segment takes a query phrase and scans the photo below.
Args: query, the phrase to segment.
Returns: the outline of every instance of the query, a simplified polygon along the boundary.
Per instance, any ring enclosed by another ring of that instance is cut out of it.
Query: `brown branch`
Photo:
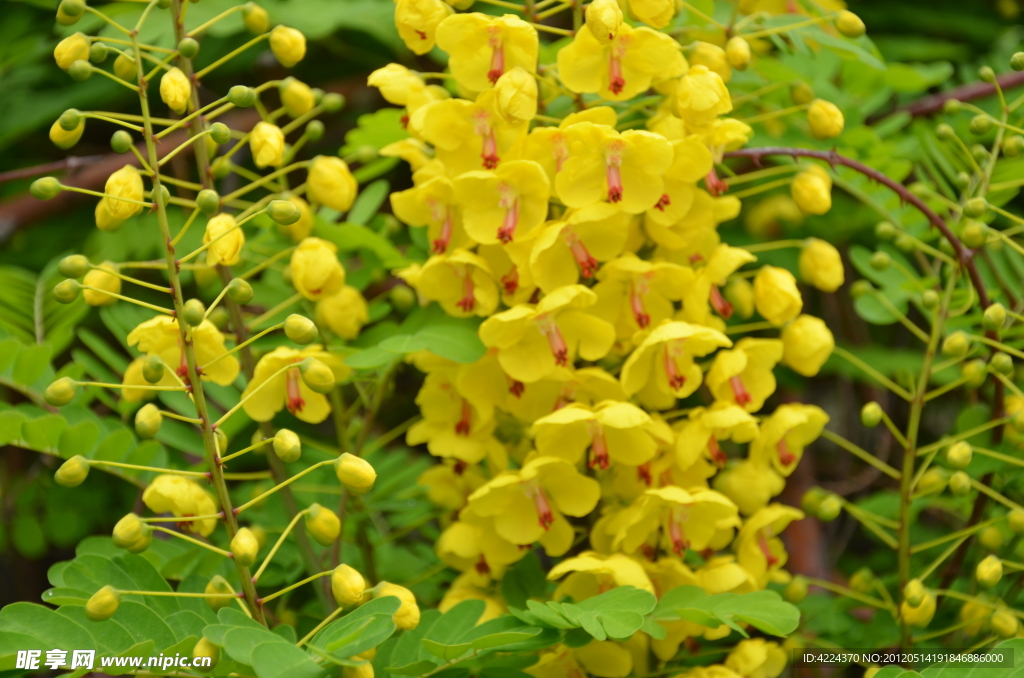
[[[953,99],[961,101],[971,101],[994,95],[996,90],[993,83],[976,82],[963,85],[944,92],[936,93],[895,108],[889,111],[868,117],[867,122],[871,124],[901,111],[906,111],[914,117],[928,116],[941,111],[946,101]],[[1024,85],[1024,72],[1005,73],[997,78],[1000,87],[1003,91],[1017,86]]]
[[[10,181],[30,178],[63,170],[73,171],[101,160],[106,156],[101,155],[83,156],[84,157],[70,156],[61,160],[25,168],[18,169],[0,173],[0,184]]]

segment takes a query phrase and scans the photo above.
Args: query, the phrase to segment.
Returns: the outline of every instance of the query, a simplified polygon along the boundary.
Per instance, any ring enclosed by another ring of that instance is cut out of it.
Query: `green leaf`
[[[455,659],[464,654],[472,648],[471,643],[465,643],[453,645],[447,645],[428,639],[424,639],[420,641],[429,652],[445,661],[449,661]]]
[[[339,224],[331,224],[317,219],[316,230],[317,235],[333,243],[343,252],[350,252],[364,250],[370,251],[380,259],[383,266],[390,269],[403,267],[409,264],[400,251],[386,238],[363,225],[347,222]]]
[[[346,216],[346,221],[352,224],[366,225],[378,211],[387,198],[390,190],[389,181],[381,179],[373,182],[361,190],[351,209]]]
[[[480,340],[478,336],[476,327],[464,325],[446,325],[427,326],[417,332],[415,336],[424,346],[428,350],[441,357],[463,364],[468,364],[480,359],[486,352],[486,348]]]
[[[250,664],[255,670],[258,678],[315,678],[323,672],[323,668],[313,661],[306,652],[287,641],[281,642],[265,642],[255,646],[251,651],[250,655],[251,659]]]
[[[438,664],[429,660],[421,660],[413,663],[398,667],[387,667],[385,670],[392,674],[406,676],[420,676],[437,668]]]
[[[423,350],[427,348],[427,344],[420,337],[404,334],[388,337],[378,344],[380,348],[390,352],[402,354]]]
[[[499,648],[516,643],[523,642],[540,634],[542,630],[539,628],[526,631],[512,631],[496,633],[480,637],[471,641],[470,646],[475,650],[494,649]]]

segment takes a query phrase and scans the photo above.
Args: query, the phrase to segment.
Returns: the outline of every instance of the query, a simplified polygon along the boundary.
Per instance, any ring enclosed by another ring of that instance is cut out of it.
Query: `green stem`
[[[233,554],[229,551],[221,549],[203,541],[185,535],[180,532],[159,526],[154,526],[150,528],[176,537],[211,551],[228,558],[234,558]]]

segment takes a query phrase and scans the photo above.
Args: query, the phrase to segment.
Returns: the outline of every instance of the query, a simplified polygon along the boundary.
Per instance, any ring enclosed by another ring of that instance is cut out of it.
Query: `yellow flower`
[[[783,363],[800,374],[808,377],[817,375],[822,366],[831,354],[835,346],[834,338],[827,326],[821,319],[806,315],[801,315],[784,326],[781,337],[784,345]]]
[[[527,385],[520,385],[514,390],[510,391],[514,397],[508,399],[503,408],[523,422],[533,422],[573,402],[592,405],[605,400],[624,401],[626,397],[617,379],[599,367],[574,369],[558,368],[544,379]]]
[[[281,64],[287,68],[294,66],[304,58],[306,51],[306,38],[299,30],[280,25],[271,30],[269,41],[271,49],[274,55]]]
[[[698,487],[687,490],[674,486],[648,490],[630,506],[616,515],[609,523],[608,530],[614,534],[613,548],[620,549],[626,553],[633,553],[660,532],[662,544],[666,551],[682,556],[689,547],[699,552],[707,547],[720,525],[735,523],[738,509],[727,497],[713,490]]]
[[[142,500],[150,510],[157,514],[171,513],[177,517],[210,516],[217,513],[218,509],[211,495],[191,479],[177,475],[164,474],[154,478],[142,495]],[[195,532],[202,536],[210,536],[218,522],[217,518],[211,517],[193,521],[182,521],[179,525],[180,530]]]
[[[564,560],[553,567],[548,573],[548,580],[556,580],[567,574],[570,574],[559,586],[553,597],[557,600],[569,596],[577,603],[600,594],[601,592],[620,586],[631,586],[654,593],[655,588],[640,562],[626,555],[619,553],[603,555],[593,551],[584,551],[578,555]]]
[[[721,289],[726,283],[729,277],[745,264],[756,261],[756,257],[745,250],[720,244],[712,252],[705,266],[699,269],[693,283],[685,291],[683,298],[684,302],[681,317],[690,322],[712,326],[718,324],[711,314],[711,308],[723,319],[727,320],[732,316],[733,310],[732,306],[721,293]]]
[[[510,307],[531,301],[538,292],[529,263],[529,257],[534,243],[533,239],[522,239],[505,244],[497,243],[489,245],[480,245],[477,249],[478,254],[487,262],[495,280],[501,282],[502,303]]]
[[[561,644],[541,653],[539,661],[523,671],[534,678],[574,678],[591,675],[601,678],[624,678],[630,675],[633,668],[633,659],[630,652],[620,644],[612,641],[592,641],[585,646],[573,649]]]
[[[738,70],[746,70],[751,60],[751,50],[750,43],[741,36],[736,35],[727,40],[725,49],[727,60],[732,67]]]
[[[188,79],[179,68],[173,67],[161,77],[159,89],[161,98],[166,105],[179,115],[184,112],[190,100],[191,92],[191,84]]]
[[[302,197],[292,194],[286,194],[281,198],[289,201],[298,208],[300,216],[298,220],[286,226],[279,225],[279,230],[283,231],[295,242],[300,242],[311,234],[313,227],[313,217],[309,205]]]
[[[586,24],[593,38],[602,45],[607,45],[615,39],[623,23],[623,14],[616,0],[595,0],[585,7],[585,18]]]
[[[203,244],[214,243],[207,249],[207,265],[212,266],[220,265],[231,266],[238,262],[245,239],[242,229],[238,227],[233,215],[222,213],[208,220],[203,240]]]
[[[796,279],[788,270],[771,266],[765,266],[760,269],[755,277],[754,284],[755,303],[758,313],[773,325],[780,326],[797,317],[802,309],[802,299],[796,283]]]
[[[934,594],[926,590],[919,605],[914,606],[904,599],[900,606],[900,614],[901,620],[911,626],[918,628],[926,628],[931,622],[934,616],[936,609],[936,599]]]
[[[595,93],[603,98],[616,101],[627,100],[648,89],[654,80],[667,80],[683,74],[687,67],[678,43],[668,35],[645,27],[634,28],[623,22],[613,38],[600,40],[592,33],[589,25],[582,26],[571,43],[559,49],[557,60],[559,76],[566,87],[575,93]]]
[[[512,13],[496,17],[480,13],[453,14],[438,25],[436,37],[438,47],[449,54],[449,69],[460,86],[470,92],[480,92],[497,83],[502,75],[518,67],[529,73],[535,73],[539,46],[536,28]]]
[[[535,76],[518,66],[507,71],[499,78],[493,90],[494,102],[493,107],[498,116],[510,125],[521,125],[529,122],[536,116],[537,110],[538,90]]]
[[[94,213],[96,225],[98,229],[105,231],[114,231],[120,228],[124,220],[114,218],[111,214],[108,205],[109,199],[103,198],[97,204]]]
[[[674,93],[674,101],[676,113],[690,129],[697,130],[709,127],[718,116],[728,113],[733,109],[729,93],[721,76],[704,65],[695,65],[679,80]]]
[[[462,249],[456,249],[449,254],[432,256],[422,267],[418,264],[396,273],[416,290],[422,299],[438,302],[448,315],[457,317],[490,316],[496,308],[499,300],[497,287],[486,261],[477,255]]]
[[[787,653],[775,642],[771,642],[761,638],[740,641],[729,654],[724,665],[738,675],[748,678],[775,678],[781,674],[787,664]]]
[[[437,98],[432,91],[421,78],[403,65],[392,63],[371,73],[367,81],[368,85],[378,88],[386,101],[395,105],[407,107],[410,115],[416,110]]]
[[[531,430],[539,454],[562,458],[575,464],[584,458],[586,450],[590,448],[589,465],[603,470],[609,468],[611,461],[635,467],[649,461],[655,454],[657,446],[653,437],[653,423],[650,416],[637,406],[624,402],[605,401],[593,407],[578,403],[569,404],[534,422]]]
[[[142,178],[137,169],[132,165],[125,166],[111,174],[106,181],[104,192],[110,197],[104,198],[107,212],[112,219],[123,220],[135,215],[142,210],[142,206],[116,198],[121,198],[138,201],[143,200],[144,191]]]
[[[316,301],[323,297],[332,295],[341,290],[345,283],[345,271],[336,256],[337,248],[333,243],[314,237],[308,237],[299,243],[292,255],[290,264],[292,285],[307,299]]]
[[[337,292],[331,295],[321,297],[317,303],[315,312],[318,324],[325,325],[335,334],[345,340],[351,340],[356,338],[363,327],[369,320],[369,313],[367,303],[359,290],[354,287],[345,285]]]
[[[432,159],[432,150],[423,141],[409,137],[392,143],[380,149],[379,153],[381,157],[397,157],[407,162],[414,173],[414,184],[418,186],[435,177],[443,174],[443,167],[440,162]],[[439,171],[428,176],[424,175],[417,176],[419,170],[427,168],[429,166],[438,167]]]
[[[706,381],[711,393],[717,400],[733,402],[750,412],[757,412],[764,403],[765,399],[775,391],[776,383],[772,370],[782,357],[783,345],[781,341],[776,339],[760,339],[747,337],[739,341],[733,349],[720,352],[708,372]]]
[[[763,237],[779,237],[785,225],[798,226],[803,222],[804,214],[791,196],[783,194],[774,194],[750,207],[748,205],[744,223],[746,230],[753,235]]]
[[[128,346],[136,346],[141,353],[148,356],[158,355],[165,365],[165,375],[158,385],[178,385],[172,373],[185,380],[187,373],[186,361],[181,348],[181,337],[177,320],[165,315],[161,315],[140,324],[127,335]],[[202,379],[224,386],[231,384],[239,373],[239,363],[232,354],[221,358],[226,352],[223,335],[210,321],[206,320],[191,330],[194,350],[198,366],[206,366],[219,357],[218,361],[202,370]],[[135,360],[125,373],[124,384],[149,384],[142,379],[142,360]],[[153,392],[130,394],[133,389],[124,389],[125,400],[137,401]]]
[[[64,129],[61,125],[59,119],[53,123],[49,131],[49,138],[55,145],[63,150],[68,150],[78,143],[85,129],[85,118],[83,117],[75,128],[70,131]]]
[[[358,190],[358,186],[349,169],[348,165],[340,158],[332,156],[317,156],[313,160],[309,170],[307,181],[308,189],[307,196],[312,202],[321,204],[341,212],[347,212],[354,201]]]
[[[327,352],[319,345],[312,345],[299,350],[286,347],[279,347],[261,357],[256,366],[253,377],[242,394],[243,408],[248,416],[258,422],[270,421],[276,413],[286,408],[293,415],[303,421],[314,424],[324,421],[330,413],[330,405],[326,396],[310,389],[300,375],[299,364],[308,357],[313,357],[329,367],[338,383],[346,379],[350,371],[340,358]],[[291,364],[295,367],[284,369]]]
[[[765,584],[770,571],[778,570],[785,565],[787,554],[781,540],[777,537],[791,521],[803,519],[804,515],[801,510],[775,503],[763,508],[749,518],[742,526],[737,537],[737,551],[739,564],[756,580]]]
[[[469,495],[488,481],[481,474],[478,468],[460,460],[452,459],[440,464],[434,465],[423,472],[417,480],[417,484],[427,489],[427,497],[433,503],[439,506],[453,511],[457,511],[464,507]]]
[[[420,108],[410,119],[409,127],[418,130],[423,139],[433,145],[436,156],[443,164],[450,177],[456,177],[471,170],[494,169],[509,156],[512,149],[527,132],[527,125],[509,125],[495,110],[495,96],[493,90],[488,90],[475,102],[458,99],[448,99],[434,102]]]
[[[732,342],[722,333],[709,328],[682,322],[667,322],[654,329],[633,352],[622,367],[621,378],[624,391],[630,396],[636,394],[645,406],[655,409],[666,409],[673,406],[677,398],[683,398],[695,392],[702,382],[703,375],[699,367],[694,363],[694,358],[704,357],[718,348],[731,346]]]
[[[720,468],[724,467],[727,457],[717,443],[722,440],[731,440],[737,443],[745,443],[754,440],[758,434],[757,420],[743,409],[733,404],[719,401],[707,408],[699,407],[691,411],[688,420],[679,427],[676,439],[675,456],[676,462],[680,469],[686,470],[704,456]]]
[[[606,264],[596,275],[600,283],[593,288],[599,299],[593,313],[616,325],[619,340],[629,340],[637,331],[659,326],[662,321],[671,319],[674,311],[673,302],[681,299],[685,289],[693,283],[693,270],[668,262],[653,263],[639,258],[634,253],[627,253]]]
[[[832,181],[830,176],[821,166],[813,165],[795,177],[791,185],[791,196],[803,213],[813,215],[821,215],[827,213],[831,207],[831,195]]]
[[[835,292],[844,283],[844,271],[842,261],[838,250],[828,242],[815,238],[809,238],[804,244],[799,259],[799,269],[801,278],[806,282],[825,292]]]
[[[282,163],[285,147],[285,141],[283,131],[277,125],[262,121],[256,124],[251,133],[250,140],[250,148],[256,167],[261,168],[269,166],[276,167]]]
[[[535,127],[523,140],[518,150],[520,158],[537,162],[544,168],[554,191],[553,195],[557,195],[556,176],[569,154],[570,140],[564,131],[569,127],[584,121],[611,128],[617,124],[617,116],[615,110],[607,106],[599,106],[568,114],[556,127]]]
[[[409,49],[419,56],[425,54],[434,48],[436,33],[440,23],[453,13],[453,9],[446,3],[441,0],[395,0],[395,22],[399,35]]]
[[[492,518],[481,518],[468,509],[461,512],[460,519],[446,528],[437,539],[436,548],[438,556],[444,563],[457,570],[464,573],[468,581],[480,586],[486,586],[492,579],[501,580],[508,566],[520,560],[526,555],[526,551],[500,537],[494,529]]]
[[[577,283],[581,274],[585,278],[593,278],[600,262],[609,260],[619,254],[626,244],[630,216],[613,205],[598,203],[589,207],[568,212],[561,221],[552,222],[545,226],[536,239],[531,250],[529,259],[530,269],[534,279],[543,291],[550,292],[560,287]]]
[[[739,463],[728,467],[714,478],[714,488],[727,496],[736,504],[743,515],[751,515],[768,505],[771,498],[779,494],[785,488],[785,481],[769,466],[749,460],[744,460]]]
[[[633,18],[655,28],[664,28],[670,23],[676,11],[676,6],[674,0],[629,0],[628,4],[630,13]]]
[[[815,99],[811,104],[808,110],[808,121],[812,134],[819,139],[827,139],[837,137],[842,133],[844,126],[844,117],[839,108],[832,103],[821,99]]]
[[[669,142],[659,135],[640,130],[630,130],[620,133],[611,128],[589,122],[581,122],[565,129],[569,143],[569,154],[556,178],[557,191],[560,198],[569,207],[583,208],[604,200],[617,204],[623,210],[632,214],[638,214],[654,206],[664,194],[664,184],[662,176],[672,163],[673,150]]]
[[[482,244],[509,243],[518,237],[522,238],[544,222],[547,214],[550,188],[546,174],[537,163],[526,160],[514,160],[506,162],[493,171],[481,170],[468,172],[458,177],[454,183],[456,198],[463,207],[464,226],[470,237]]]
[[[825,412],[816,406],[793,403],[779,406],[773,414],[762,422],[759,437],[751,444],[750,453],[751,460],[766,465],[770,464],[780,475],[787,476],[791,474],[801,459],[804,448],[819,437],[829,418]]]
[[[468,237],[463,226],[462,211],[456,198],[452,180],[445,176],[438,176],[404,191],[392,193],[390,197],[393,211],[397,218],[412,227],[427,227],[427,240],[432,243],[432,253],[441,255],[452,248],[462,248],[473,245],[473,241]]]
[[[610,324],[581,310],[594,304],[598,298],[592,291],[580,285],[571,285],[559,289],[541,299],[535,306],[522,304],[492,316],[483,322],[479,330],[480,338],[486,346],[496,348],[498,360],[507,374],[514,379],[527,384],[538,381],[552,372],[556,366],[568,366],[577,353],[585,360],[598,360],[606,355],[614,341],[614,329]]]
[[[83,280],[84,285],[117,294],[121,292],[121,279],[111,274],[119,271],[115,262],[105,261],[97,268],[90,270],[85,276]],[[102,292],[87,289],[82,292],[83,298],[88,305],[93,306],[111,305],[117,302],[116,298]]]
[[[282,84],[279,90],[282,104],[291,118],[296,118],[310,111],[315,106],[315,98],[312,89],[306,84],[294,78],[288,77]]]
[[[494,526],[498,535],[510,543],[525,545],[540,541],[550,556],[563,555],[572,544],[573,530],[562,514],[577,517],[587,515],[595,508],[600,497],[600,487],[597,481],[582,475],[567,461],[551,457],[536,457],[518,470],[503,472],[469,496],[469,505],[477,515],[494,518]]]
[[[76,32],[60,41],[54,49],[54,58],[58,66],[63,70],[68,70],[75,61],[82,60],[88,60],[90,53],[90,40],[86,35],[80,32]]]
[[[476,623],[481,624],[496,618],[508,612],[507,607],[499,594],[476,584],[472,574],[468,572],[457,577],[450,585],[436,608],[443,614],[465,600],[482,600],[485,604],[484,611]]]
[[[381,582],[377,593],[378,597],[396,596],[401,602],[400,609],[393,614],[393,621],[399,629],[410,631],[418,626],[421,615],[414,594],[405,587],[387,582]]]
[[[713,121],[708,128],[701,131],[699,138],[710,148],[715,163],[721,163],[726,151],[734,150],[746,144],[753,133],[752,128],[740,121],[732,118],[720,118]],[[711,181],[716,182],[717,193],[725,189],[725,185],[718,181],[717,176],[712,176]]]
[[[655,205],[648,209],[646,214],[649,221],[668,229],[688,215],[695,202],[697,194],[696,183],[712,171],[713,161],[711,153],[695,134],[683,139],[672,141],[673,158],[672,163],[664,173],[664,192]],[[673,248],[675,243],[655,238],[657,242]]]

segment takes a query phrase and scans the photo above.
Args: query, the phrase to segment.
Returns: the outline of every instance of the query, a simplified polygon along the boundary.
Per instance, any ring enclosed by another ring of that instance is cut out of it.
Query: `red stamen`
[[[620,50],[612,48],[609,64],[609,90],[616,95],[620,94],[624,89],[626,82],[622,72],[622,67]]]
[[[568,157],[569,151],[563,135],[559,133],[552,138],[553,155],[556,163],[556,172],[560,171],[564,162]]]
[[[591,255],[586,247],[576,234],[568,229],[565,234],[565,239],[573,256],[579,267],[584,278],[593,278],[599,266],[599,262]]]
[[[299,369],[289,369],[286,374],[286,391],[287,395],[286,406],[289,412],[294,415],[302,411],[305,402],[301,396],[299,384],[300,380]]]
[[[529,497],[533,500],[538,517],[538,522],[545,531],[549,530],[554,520],[554,515],[547,497],[543,489],[535,485],[527,487],[526,491]]]
[[[788,466],[796,461],[796,456],[790,451],[784,438],[779,440],[776,446],[780,461],[783,466]]]
[[[745,387],[739,375],[730,377],[729,382],[734,394],[737,404],[743,406],[751,402],[752,398],[745,388]]]
[[[637,467],[637,471],[638,479],[647,486],[650,487],[652,483],[651,466],[650,462],[643,463]]]
[[[654,561],[656,557],[656,553],[654,547],[649,544],[644,543],[640,546],[639,550],[642,555],[650,561]]]
[[[509,392],[518,399],[521,397],[525,390],[525,385],[523,382],[516,380],[512,380],[509,388]]]
[[[519,208],[518,198],[513,198],[510,205],[506,206],[506,212],[501,226],[498,230],[497,235],[498,240],[505,244],[511,242],[518,222]],[[504,198],[501,202],[506,202]]]
[[[504,74],[505,70],[504,48],[500,36],[492,34],[489,39],[489,43],[493,50],[488,74],[488,78],[492,85]]]
[[[766,538],[763,532],[759,531],[757,535],[758,545],[766,559],[769,567],[770,567],[778,563],[778,558],[774,555],[772,553]]]
[[[453,472],[457,475],[462,475],[468,467],[468,463],[462,460],[458,460],[453,467]]]
[[[716,197],[722,193],[726,192],[729,187],[725,181],[718,178],[717,174],[713,166],[711,170],[705,178],[706,188],[711,195]]]
[[[496,141],[493,130],[488,126],[485,134],[483,134],[483,147],[481,155],[483,162],[484,169],[494,169],[500,161],[498,154]]]
[[[515,293],[519,285],[519,277],[517,267],[514,263],[510,270],[500,279],[504,290],[506,294],[511,295]]]
[[[714,309],[723,319],[728,320],[733,313],[733,306],[722,295],[717,285],[712,285],[710,290],[709,299],[711,305]]]
[[[703,255],[699,253],[695,253],[689,256],[689,262],[692,264],[698,262],[704,259]]]
[[[673,546],[673,550],[676,555],[682,556],[689,547],[689,540],[686,539],[682,522],[678,520],[673,520],[670,524],[670,536]]]
[[[623,193],[623,188],[621,176],[620,159],[616,158],[610,158],[607,167],[608,202],[616,203],[621,201]]]
[[[609,469],[610,461],[606,440],[600,424],[592,423],[590,427],[590,431],[592,439],[590,467],[605,470]]]
[[[463,279],[463,296],[457,303],[457,305],[466,312],[471,312],[475,304],[474,286],[472,281],[471,272],[467,270],[464,278]]]
[[[427,38],[427,33],[423,31],[418,29],[414,29],[415,31],[422,40],[426,40]]]
[[[478,561],[475,565],[475,569],[479,574],[484,575],[490,575],[491,569],[487,563],[484,555],[481,554]]]
[[[455,430],[458,435],[465,436],[469,436],[471,428],[472,410],[470,403],[463,397],[461,409],[461,417],[455,426]]]
[[[550,349],[555,359],[556,364],[563,367],[567,366],[568,360],[568,346],[556,323],[552,320],[548,319],[541,323],[539,327],[540,331],[544,334],[548,341]]]
[[[631,283],[629,297],[632,311],[635,321],[642,330],[650,325],[650,316],[646,313],[641,292],[637,288],[636,283]]]
[[[669,386],[674,390],[678,390],[682,388],[686,381],[686,377],[680,373],[676,361],[668,344],[666,344],[663,355],[663,364],[668,380]]]
[[[659,210],[664,211],[665,207],[671,205],[671,200],[669,194],[663,194],[655,205],[654,207]]]
[[[718,468],[723,468],[727,462],[727,457],[718,444],[716,439],[713,434],[709,440],[707,446],[712,460]]]
[[[408,125],[410,119],[408,114],[404,114],[400,119],[400,122],[403,129],[407,129]]]
[[[453,227],[451,210],[450,206],[446,206],[444,219],[441,232],[438,238],[433,241],[432,253],[436,254],[441,254],[445,252],[450,241]]]

